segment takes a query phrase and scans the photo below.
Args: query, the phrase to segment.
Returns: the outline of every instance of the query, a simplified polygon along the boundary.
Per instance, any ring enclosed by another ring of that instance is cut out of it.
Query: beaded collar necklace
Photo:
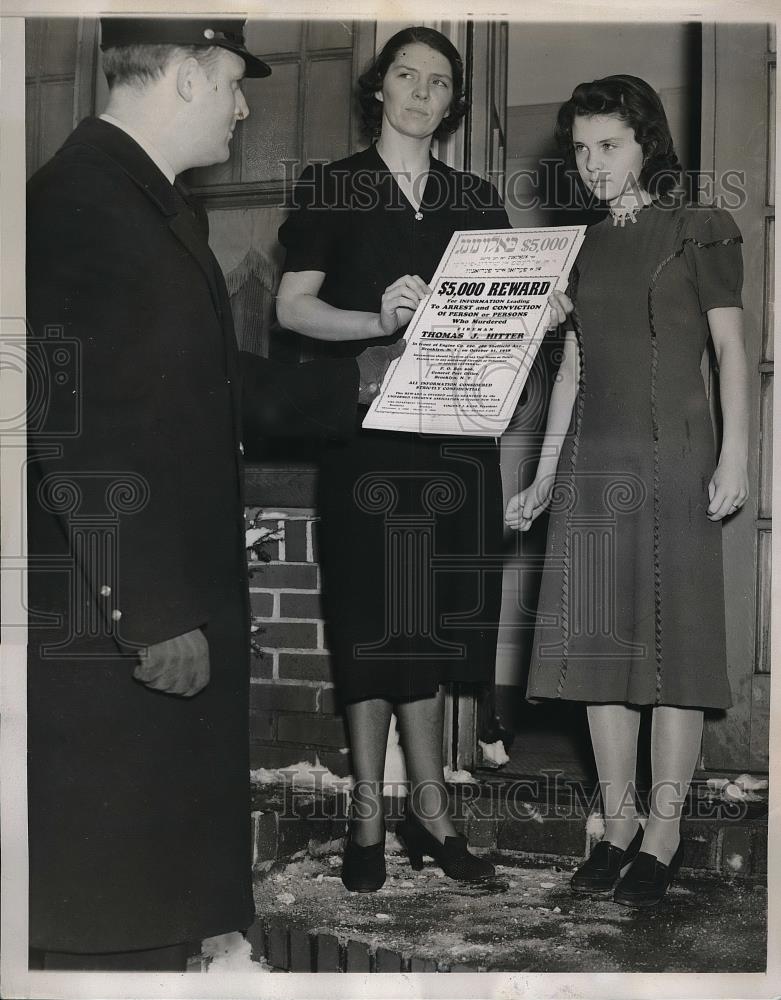
[[[637,217],[639,213],[650,206],[652,202],[636,205],[630,208],[620,208],[616,210],[610,205],[609,212],[612,222],[613,227],[624,227],[628,221],[633,224],[637,222]]]

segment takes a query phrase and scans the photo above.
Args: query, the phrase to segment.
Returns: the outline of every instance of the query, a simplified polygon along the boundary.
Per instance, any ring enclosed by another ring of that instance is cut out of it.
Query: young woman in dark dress
[[[558,293],[554,305],[562,323],[575,304],[576,332],[567,332],[559,377],[553,391],[543,453],[533,484],[508,503],[507,522],[523,531],[553,502],[527,697],[585,701],[603,800],[606,835],[571,879],[576,893],[611,893],[619,904],[643,906],[660,902],[683,858],[679,819],[699,755],[704,708],[726,709],[731,703],[726,667],[721,536],[721,519],[735,515],[747,499],[747,370],[742,331],[740,233],[726,210],[685,205],[674,192],[681,172],[660,98],[643,80],[622,74],[579,86],[558,114],[557,135],[573,156],[582,181],[609,209],[609,215],[589,230],[570,279],[570,297]],[[640,826],[633,793],[641,706],[652,706],[651,754],[653,790],[647,823]],[[700,365],[709,336],[718,362],[723,437],[717,462],[711,420]]]
[[[475,881],[494,874],[488,861],[470,854],[449,817],[442,758],[443,718],[441,683],[448,681],[487,683],[493,674],[501,592],[501,572],[486,570],[481,558],[501,552],[502,502],[497,443],[492,439],[446,438],[358,429],[351,444],[329,448],[322,461],[319,482],[324,609],[337,686],[348,720],[355,785],[353,817],[346,846],[342,877],[349,890],[373,891],[385,880],[382,790],[387,737],[392,710],[397,713],[411,791],[406,819],[399,829],[415,868],[425,851],[452,877]],[[509,224],[494,187],[471,174],[459,173],[430,155],[431,142],[456,130],[465,112],[462,58],[446,37],[429,28],[408,28],[391,37],[361,79],[359,97],[366,129],[378,140],[366,150],[335,163],[305,170],[295,190],[292,212],[279,231],[288,255],[276,305],[281,325],[322,342],[320,346],[332,355],[356,354],[372,342],[387,343],[402,337],[454,230],[506,228]]]

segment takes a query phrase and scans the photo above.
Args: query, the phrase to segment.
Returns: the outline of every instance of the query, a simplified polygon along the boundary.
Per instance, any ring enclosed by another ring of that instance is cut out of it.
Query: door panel
[[[703,96],[708,95],[702,130],[702,171],[713,171],[715,198],[731,211],[744,237],[744,325],[751,386],[749,476],[751,496],[743,510],[723,526],[728,666],[734,706],[721,717],[706,720],[701,765],[706,769],[730,770],[768,770],[770,584],[772,412],[772,361],[774,192],[768,154],[775,140],[775,43],[766,25],[721,24],[703,28]],[[746,114],[746,108],[758,109],[759,114]],[[738,199],[729,190],[740,188]]]
[[[435,25],[449,36],[464,57],[470,108],[464,127],[452,136],[447,144],[440,144],[439,155],[453,165],[481,176],[491,181],[502,194],[504,186],[507,113],[507,54],[508,42],[507,23],[494,21]],[[449,716],[453,721],[455,732],[451,743],[445,730],[445,759],[454,770],[463,769],[471,770],[476,766],[478,725],[477,714],[477,700],[469,689],[457,689],[446,695],[451,702]]]

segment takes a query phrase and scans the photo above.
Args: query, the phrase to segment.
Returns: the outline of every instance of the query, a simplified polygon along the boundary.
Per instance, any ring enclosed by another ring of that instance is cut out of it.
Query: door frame
[[[768,154],[772,135],[769,81],[775,70],[775,43],[768,24],[703,24],[702,63],[701,177],[715,179],[702,202],[724,200],[743,235],[744,279],[743,295],[745,339],[750,378],[749,459],[748,466],[750,497],[743,510],[723,524],[724,572],[728,670],[734,705],[721,717],[706,718],[700,764],[702,770],[767,771],[769,758],[769,710],[770,688],[769,655],[765,671],[762,642],[769,633],[769,568],[759,564],[760,545],[769,544],[771,525],[769,469],[769,426],[763,418],[762,389],[772,378],[772,308],[771,266],[773,257],[768,240],[774,221],[774,192]],[[745,173],[743,203],[736,205],[730,201],[732,185],[728,171],[738,168]],[[767,109],[763,129],[757,130],[757,114],[746,115],[745,108]]]
[[[489,180],[503,193],[506,156],[508,25],[506,21],[471,20],[459,22],[432,22],[431,26],[445,33],[464,56],[467,92],[470,106],[464,126],[440,145],[439,156],[454,167],[471,172]],[[446,687],[443,735],[443,760],[453,771],[474,770],[478,761],[478,699],[470,688],[457,684]]]

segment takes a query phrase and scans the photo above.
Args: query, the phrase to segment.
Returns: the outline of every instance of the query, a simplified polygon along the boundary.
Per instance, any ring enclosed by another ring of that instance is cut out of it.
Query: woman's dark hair
[[[361,123],[364,134],[373,137],[380,135],[382,119],[382,103],[375,98],[375,93],[382,90],[383,81],[399,50],[404,46],[416,43],[424,44],[447,58],[451,66],[453,81],[453,96],[448,114],[442,120],[432,136],[438,140],[456,131],[467,110],[467,104],[464,92],[464,69],[462,59],[454,45],[442,33],[427,27],[417,26],[400,30],[388,40],[358,80],[358,100],[361,111]]]
[[[572,160],[574,153],[572,131],[575,118],[602,115],[615,115],[632,128],[637,143],[641,145],[643,153],[643,164],[638,182],[654,197],[665,195],[680,184],[682,168],[675,151],[666,115],[658,94],[643,80],[634,76],[620,74],[577,85],[569,100],[559,109],[555,131],[556,140]]]

